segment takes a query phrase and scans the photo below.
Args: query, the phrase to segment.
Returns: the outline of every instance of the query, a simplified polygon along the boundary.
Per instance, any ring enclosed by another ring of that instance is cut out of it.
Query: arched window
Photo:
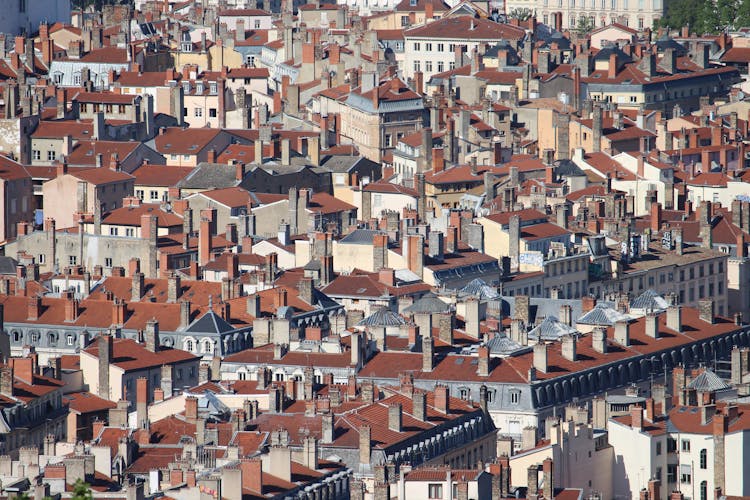
[[[707,467],[707,450],[703,448],[700,452],[700,468],[702,469],[706,469]]]
[[[186,344],[186,350],[190,352],[192,352],[194,348],[192,340],[187,340],[185,346]]]
[[[213,351],[212,342],[209,340],[205,340],[204,343],[204,352],[207,353],[212,353]]]
[[[700,500],[707,500],[707,481],[703,480],[700,484]]]

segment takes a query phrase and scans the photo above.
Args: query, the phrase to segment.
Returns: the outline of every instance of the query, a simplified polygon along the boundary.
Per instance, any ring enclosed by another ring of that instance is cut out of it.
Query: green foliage
[[[508,17],[512,19],[517,19],[520,21],[525,21],[529,19],[533,14],[532,10],[528,8],[514,8],[509,12]]]
[[[81,479],[77,479],[73,487],[73,493],[72,500],[93,500],[92,492],[89,485]]]
[[[576,32],[581,35],[585,35],[591,32],[595,28],[595,24],[593,20],[589,17],[585,16],[578,17],[576,28]]]
[[[712,1],[700,0],[672,0],[667,2],[665,16],[660,20],[660,25],[678,30],[688,25],[691,31],[701,34],[706,33],[714,34],[750,26],[750,0],[716,0]]]

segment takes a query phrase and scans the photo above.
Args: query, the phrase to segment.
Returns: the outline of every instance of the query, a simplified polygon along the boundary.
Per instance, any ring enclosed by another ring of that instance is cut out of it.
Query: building
[[[25,33],[33,33],[43,23],[69,22],[70,18],[71,8],[70,2],[66,0],[8,0],[3,2],[2,8],[6,14],[0,23],[0,33],[11,35],[19,35]]]

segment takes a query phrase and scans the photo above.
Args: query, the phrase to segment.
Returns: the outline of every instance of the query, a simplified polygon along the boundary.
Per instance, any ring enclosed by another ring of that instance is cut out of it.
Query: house
[[[220,129],[208,128],[181,128],[171,127],[166,129],[162,129],[153,141],[153,148],[166,158],[166,165],[171,166],[196,166],[200,163],[212,161],[219,154],[231,143],[230,135]]]
[[[45,217],[54,219],[60,227],[70,228],[76,226],[79,221],[76,214],[94,214],[101,213],[121,207],[123,198],[133,195],[134,185],[134,177],[124,172],[106,167],[98,168],[68,170],[65,164],[57,166],[58,176],[48,181],[43,184],[43,196],[45,211]]]

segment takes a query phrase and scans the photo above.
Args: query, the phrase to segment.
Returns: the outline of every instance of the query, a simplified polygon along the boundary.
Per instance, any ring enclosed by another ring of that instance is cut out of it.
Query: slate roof
[[[486,343],[491,355],[508,356],[520,350],[525,349],[525,347],[509,338],[506,334],[501,334],[495,336]]]
[[[177,187],[188,189],[215,189],[226,188],[236,186],[238,182],[236,178],[236,168],[234,165],[216,164],[211,164],[203,162],[198,165],[189,175],[178,182]]]
[[[490,286],[486,282],[479,278],[477,278],[467,283],[463,288],[459,290],[459,295],[472,295],[477,297],[481,300],[492,299],[496,299],[500,296],[495,287]]]
[[[212,310],[209,311],[189,325],[185,331],[189,333],[208,333],[219,334],[235,330],[234,328]]]
[[[572,160],[566,159],[555,161],[555,174],[559,176],[584,176],[586,175]]]
[[[374,313],[357,323],[357,326],[399,326],[405,324],[406,322],[401,316],[387,309],[383,309]]]
[[[543,321],[528,333],[528,338],[538,338],[547,341],[557,341],[563,336],[577,333],[576,329],[562,322],[555,316],[547,316]]]
[[[441,300],[433,293],[430,293],[425,295],[410,306],[404,309],[404,313],[435,313],[446,312],[450,310],[450,305]]]
[[[16,275],[16,268],[18,264],[18,261],[8,256],[0,256],[0,274],[7,274]]]
[[[667,301],[652,289],[648,289],[631,301],[630,305],[631,309],[640,309],[648,311],[654,311],[667,309],[668,305]]]
[[[598,303],[592,310],[579,317],[576,323],[581,324],[605,326],[613,326],[617,321],[630,319],[630,316],[619,312],[609,304],[602,303]]]
[[[701,392],[712,392],[730,389],[731,387],[715,373],[708,369],[706,369],[688,384],[688,388]]]
[[[346,236],[339,241],[339,243],[372,245],[374,236],[378,234],[382,234],[382,231],[363,229],[356,229]]]

